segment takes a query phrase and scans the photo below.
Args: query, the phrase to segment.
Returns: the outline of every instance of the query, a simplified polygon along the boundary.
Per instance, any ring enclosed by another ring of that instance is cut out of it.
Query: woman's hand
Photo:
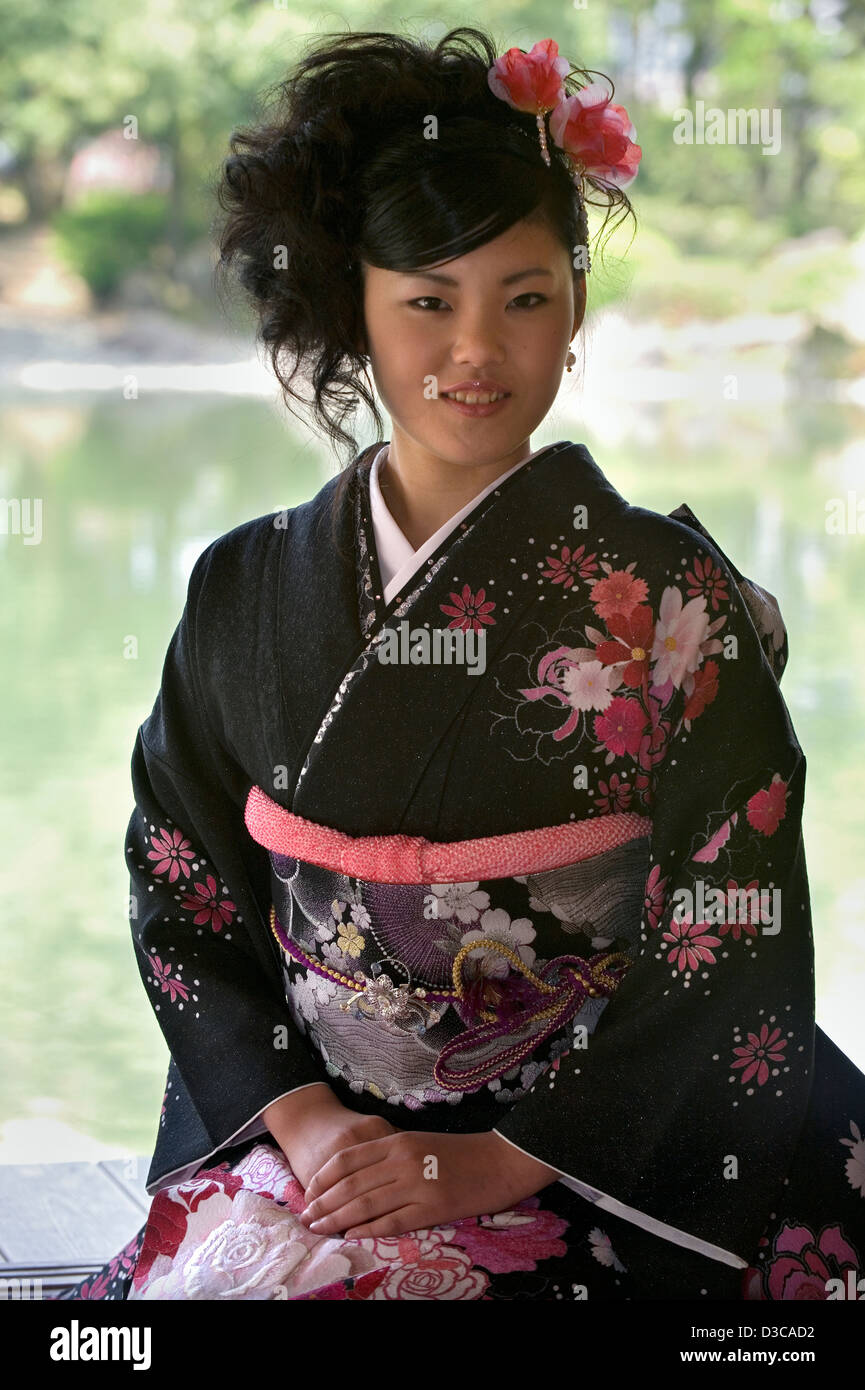
[[[285,1155],[294,1174],[304,1189],[317,1171],[331,1159],[351,1147],[399,1132],[385,1118],[357,1113],[343,1105],[327,1085],[314,1085],[290,1094],[263,1111],[264,1120]]]
[[[311,1179],[305,1191],[307,1206],[301,1217],[315,1234],[344,1233],[346,1238],[393,1235],[437,1226],[466,1217],[502,1212],[561,1176],[558,1171],[527,1155],[493,1132],[458,1134],[418,1131],[399,1131],[356,1144],[329,1158]]]

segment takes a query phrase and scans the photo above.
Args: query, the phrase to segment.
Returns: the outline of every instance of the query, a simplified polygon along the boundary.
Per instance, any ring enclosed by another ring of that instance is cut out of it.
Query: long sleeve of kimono
[[[813,956],[808,885],[801,826],[806,766],[783,697],[745,602],[722,553],[709,540],[696,594],[712,568],[722,617],[702,597],[680,606],[691,575],[662,570],[650,557],[639,570],[650,578],[647,602],[655,612],[653,686],[668,676],[676,690],[655,693],[671,715],[667,736],[661,723],[651,731],[657,758],[651,777],[651,853],[638,955],[587,1042],[577,1042],[496,1125],[496,1133],[563,1174],[561,1180],[607,1209],[663,1238],[739,1268],[748,1262],[779,1193],[802,1126],[813,1076],[814,1023]],[[668,565],[694,546],[681,526],[663,545]],[[692,623],[690,669],[676,667],[675,648]]]
[[[304,1086],[327,1080],[297,1030],[277,986],[280,973],[266,953],[272,948],[263,907],[268,901],[268,855],[246,834],[242,807],[251,779],[215,737],[200,683],[195,642],[195,613],[213,547],[209,547],[194,565],[184,611],[168,647],[154,710],[138,730],[131,763],[135,803],[125,843],[130,879],[130,921],[140,974],[171,1054],[158,1143],[147,1185],[151,1193],[191,1172],[223,1148],[267,1130],[260,1113],[273,1101]]]

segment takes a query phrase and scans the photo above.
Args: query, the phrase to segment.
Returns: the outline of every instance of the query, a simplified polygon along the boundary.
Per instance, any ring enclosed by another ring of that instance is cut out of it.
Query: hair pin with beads
[[[586,177],[590,176],[599,182],[623,189],[635,180],[642,153],[641,147],[635,143],[636,130],[624,106],[613,103],[605,87],[599,83],[589,83],[571,96],[566,96],[563,81],[571,70],[570,63],[559,55],[557,41],[549,38],[537,42],[528,53],[514,46],[498,58],[488,72],[488,82],[492,93],[518,110],[536,115],[542,157],[549,167],[551,160],[546,136],[545,117],[549,113],[549,129],[554,142],[563,152],[584,209]]]

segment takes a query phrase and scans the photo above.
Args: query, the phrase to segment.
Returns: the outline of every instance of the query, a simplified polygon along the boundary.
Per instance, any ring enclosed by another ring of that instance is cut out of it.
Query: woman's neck
[[[423,461],[392,441],[378,466],[378,484],[388,510],[412,547],[417,550],[447,521],[497,478],[531,455],[530,441],[526,440],[504,459],[491,464],[455,465],[427,454]]]

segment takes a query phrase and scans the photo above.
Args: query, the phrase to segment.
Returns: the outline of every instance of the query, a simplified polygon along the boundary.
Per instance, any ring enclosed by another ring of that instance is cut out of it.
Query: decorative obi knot
[[[466,1024],[477,1016],[486,1021],[468,1029],[441,1049],[434,1070],[435,1082],[444,1090],[471,1091],[506,1073],[530,1055],[546,1037],[557,1031],[579,1009],[587,997],[608,997],[614,993],[632,963],[625,953],[598,953],[587,959],[567,954],[556,958],[534,973],[512,948],[492,937],[465,943],[454,960],[453,975],[457,997],[455,1007]],[[478,976],[466,986],[462,973],[463,961],[478,947],[504,955],[519,974],[501,980]],[[517,1040],[503,1050],[493,1045],[496,1039],[515,1035]],[[455,1059],[462,1059],[463,1065],[454,1065]]]
[[[309,955],[284,931],[271,906],[270,929],[285,951],[308,969],[351,990],[354,996],[337,1004],[340,1010],[371,1021],[376,1020],[406,1032],[424,1033],[440,1021],[445,1011],[436,1006],[451,1004],[467,1028],[440,1049],[433,1071],[435,1082],[443,1090],[471,1092],[513,1069],[577,1012],[587,998],[607,998],[615,992],[632,962],[624,952],[600,952],[588,958],[565,954],[550,961],[535,973],[510,946],[490,936],[464,943],[453,960],[453,988],[413,988],[404,982],[397,986],[384,972],[371,977],[357,969],[351,976]],[[477,970],[467,981],[464,977],[464,962],[477,951],[495,952],[505,957],[515,972],[496,979]],[[498,1039],[513,1039],[503,1048]]]

